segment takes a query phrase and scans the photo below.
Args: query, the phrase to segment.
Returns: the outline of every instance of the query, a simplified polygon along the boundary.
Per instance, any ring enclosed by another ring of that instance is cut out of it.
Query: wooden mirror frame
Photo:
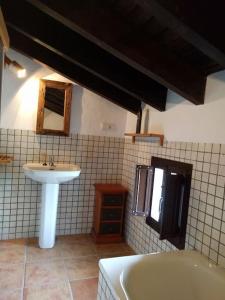
[[[36,133],[39,134],[60,135],[67,136],[69,135],[70,125],[71,104],[72,100],[72,85],[71,83],[67,83],[50,80],[46,80],[42,79],[40,81],[39,90],[39,94],[38,107],[37,114]],[[46,87],[49,87],[57,89],[61,89],[65,90],[64,105],[64,129],[62,130],[45,129],[43,128],[44,122],[44,115],[45,95]]]

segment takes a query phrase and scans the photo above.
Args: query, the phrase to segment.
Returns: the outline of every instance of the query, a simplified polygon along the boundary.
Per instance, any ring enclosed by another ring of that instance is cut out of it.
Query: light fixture
[[[18,78],[24,78],[26,75],[26,69],[21,66],[20,64],[15,61],[11,60],[10,58],[5,55],[5,61],[4,59],[5,65],[8,65],[11,70],[16,73]]]
[[[23,69],[18,69],[17,72],[17,76],[18,78],[22,78],[26,77],[26,69],[22,68]]]

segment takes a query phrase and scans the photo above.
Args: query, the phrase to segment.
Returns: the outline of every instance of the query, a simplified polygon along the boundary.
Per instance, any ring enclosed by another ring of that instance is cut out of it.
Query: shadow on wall
[[[204,105],[224,99],[225,91],[225,73],[224,71],[220,71],[207,77],[206,87],[205,94],[205,100]],[[186,99],[179,95],[169,90],[168,89],[167,103],[166,107],[166,111],[173,109],[178,105],[182,104],[182,106],[189,107],[195,107],[195,105],[188,101]],[[197,106],[201,108],[201,105]]]
[[[205,104],[207,104],[223,99],[224,101],[225,89],[225,72],[223,71],[221,71],[211,75],[207,78],[207,82],[205,98]]]
[[[83,111],[82,106],[82,99],[84,90],[81,86],[77,85],[75,85],[74,84],[72,93],[73,92],[71,112],[70,129],[70,133],[78,133],[81,131],[82,121],[82,115]]]
[[[195,105],[189,101],[186,100],[186,99],[170,90],[168,90],[167,96],[166,111],[172,110],[173,109],[177,106],[181,105],[181,103],[183,107],[191,107]]]

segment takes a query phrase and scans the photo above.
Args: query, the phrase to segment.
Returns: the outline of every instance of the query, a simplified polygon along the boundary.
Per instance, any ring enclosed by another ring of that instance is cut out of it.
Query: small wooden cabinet
[[[125,204],[127,195],[127,191],[122,185],[118,184],[95,184],[95,206],[93,226],[92,233],[93,237],[97,243],[118,242],[123,241],[123,230],[124,216]]]

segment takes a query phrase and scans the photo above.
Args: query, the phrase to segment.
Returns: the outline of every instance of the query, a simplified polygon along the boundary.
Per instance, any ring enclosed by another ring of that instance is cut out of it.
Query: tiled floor
[[[34,300],[38,299],[45,300],[65,300],[69,299],[82,300],[96,300],[98,279],[98,262],[100,258],[129,255],[134,253],[125,243],[115,244],[105,244],[95,245],[89,235],[77,235],[75,236],[66,236],[58,237],[54,248],[47,250],[41,249],[37,246],[37,239],[20,240],[0,241],[0,300]]]

